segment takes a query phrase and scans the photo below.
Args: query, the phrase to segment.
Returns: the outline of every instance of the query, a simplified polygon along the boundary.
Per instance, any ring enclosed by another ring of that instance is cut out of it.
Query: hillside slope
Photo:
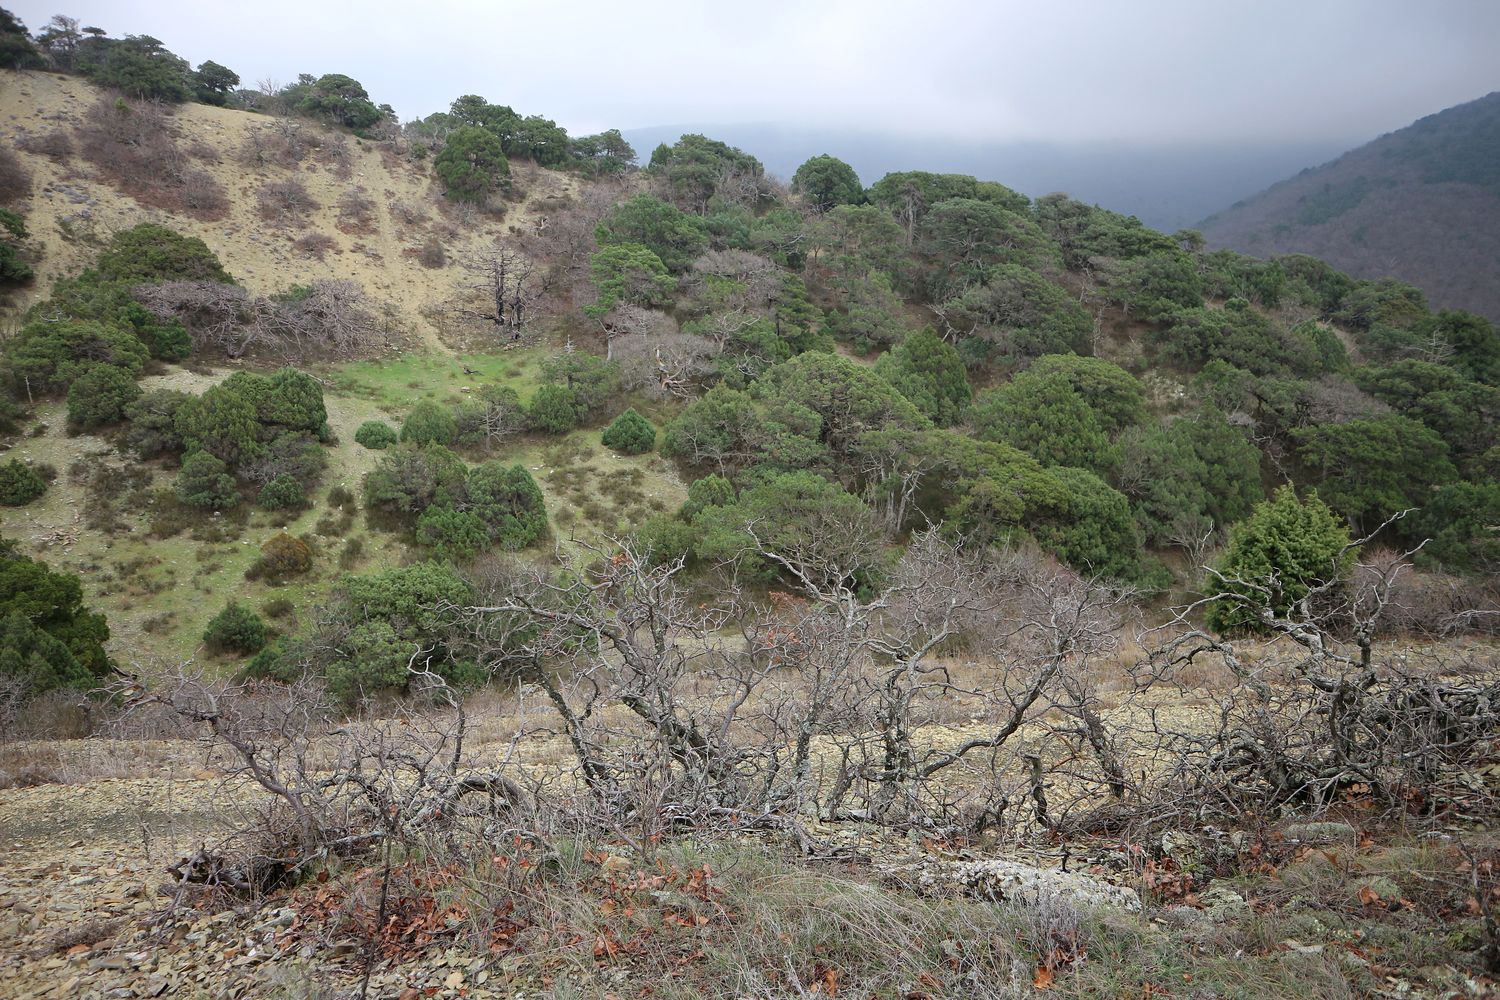
[[[1211,247],[1225,247],[1258,256],[1292,252],[1310,253],[1359,278],[1394,276],[1424,289],[1434,307],[1462,308],[1500,320],[1500,96],[1499,92],[1427,117],[1316,168],[1305,171],[1204,221],[1200,227]]]
[[[20,309],[45,296],[57,277],[74,274],[93,260],[98,244],[115,232],[149,220],[204,240],[234,277],[256,294],[270,294],[319,279],[354,279],[376,300],[392,304],[414,329],[430,336],[428,325],[419,321],[425,308],[454,295],[456,268],[432,270],[419,263],[418,252],[429,239],[441,241],[450,260],[531,219],[527,204],[512,205],[502,221],[481,215],[460,217],[442,201],[426,166],[382,151],[381,147],[298,122],[311,153],[292,169],[274,164],[248,166],[242,151],[255,132],[271,133],[277,123],[267,116],[198,104],[183,104],[170,115],[177,146],[221,186],[229,202],[222,218],[209,221],[123,197],[120,188],[78,152],[80,131],[102,93],[82,79],[38,72],[8,72],[0,76],[0,142],[15,149],[32,176],[32,196],[24,211],[35,244],[42,250],[37,281],[17,298]],[[316,205],[300,223],[269,221],[258,210],[262,186],[295,177]],[[518,184],[530,200],[568,193],[573,182],[562,175],[528,167]],[[369,220],[356,226],[339,216],[338,201],[352,193],[370,200]],[[67,138],[74,148],[65,155],[49,156],[39,150],[53,132]],[[333,242],[320,256],[296,245],[309,234],[321,234]]]

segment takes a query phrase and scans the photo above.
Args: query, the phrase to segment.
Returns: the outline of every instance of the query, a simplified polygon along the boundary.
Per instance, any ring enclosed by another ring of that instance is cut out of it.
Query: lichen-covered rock
[[[1253,910],[1243,896],[1226,886],[1214,884],[1199,895],[1199,902],[1207,916],[1215,923],[1227,923],[1252,916]]]
[[[926,895],[956,895],[1022,905],[1042,905],[1049,902],[1063,902],[1075,905],[1109,907],[1135,912],[1141,909],[1139,897],[1133,890],[1085,874],[1042,868],[1004,859],[953,861],[927,859],[917,863],[883,869],[882,873]]]

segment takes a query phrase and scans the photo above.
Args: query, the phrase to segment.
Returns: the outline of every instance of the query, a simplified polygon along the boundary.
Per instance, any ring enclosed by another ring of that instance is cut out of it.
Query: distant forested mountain
[[[1500,319],[1500,91],[1425,118],[1278,184],[1208,219],[1200,225],[1209,245],[1261,256],[1292,252],[1313,253],[1358,278],[1395,277],[1423,288],[1434,306],[1460,308]]]
[[[1334,138],[1316,143],[1152,146],[1117,143],[970,142],[767,124],[699,124],[625,130],[624,135],[644,160],[658,143],[674,144],[683,134],[699,133],[715,136],[757,156],[772,174],[788,180],[799,164],[820,153],[833,153],[851,164],[866,185],[889,173],[916,169],[965,174],[999,182],[1035,198],[1059,190],[1086,202],[1137,217],[1151,227],[1171,233],[1311,162],[1320,162],[1348,147],[1347,139]]]

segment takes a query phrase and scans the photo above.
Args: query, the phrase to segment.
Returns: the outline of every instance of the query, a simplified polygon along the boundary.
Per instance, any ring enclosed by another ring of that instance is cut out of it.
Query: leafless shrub
[[[427,213],[421,205],[413,202],[401,199],[391,199],[388,203],[388,209],[393,218],[406,225],[418,225],[424,223],[429,219]]]
[[[21,711],[27,699],[28,685],[19,677],[8,675],[0,675],[0,739],[17,733],[16,725]]]
[[[299,357],[330,355],[347,358],[357,356],[379,344],[379,323],[372,313],[368,297],[356,282],[345,280],[327,280],[311,282],[304,293],[263,307],[259,318],[260,336],[279,352]]]
[[[1444,573],[1415,569],[1404,554],[1391,550],[1378,550],[1363,554],[1355,568],[1354,586],[1358,592],[1369,592],[1387,573],[1393,577],[1383,614],[1384,630],[1390,636],[1415,636],[1434,639],[1470,632],[1493,632],[1500,624],[1500,608],[1481,582]]]
[[[339,230],[352,234],[363,234],[373,232],[375,228],[375,203],[362,189],[348,190],[339,198],[336,204]]]
[[[0,147],[0,205],[18,202],[29,197],[32,184],[32,176],[12,150],[4,147]]]
[[[288,169],[296,169],[311,156],[315,145],[314,133],[305,123],[291,118],[277,118],[266,124],[250,130],[239,149],[240,162],[253,168],[276,166]]]
[[[73,141],[63,129],[57,128],[41,133],[29,133],[18,138],[16,143],[17,147],[25,151],[45,156],[55,161],[64,161],[74,153]]]
[[[299,228],[305,226],[311,213],[319,207],[302,182],[293,178],[269,181],[262,185],[257,194],[258,211],[263,219],[281,226]]]
[[[1345,379],[1328,376],[1316,382],[1309,383],[1305,391],[1308,423],[1320,424],[1343,423],[1356,419],[1368,418],[1390,413],[1391,407],[1360,390]]]
[[[314,232],[304,235],[293,242],[293,246],[308,257],[320,260],[325,259],[325,255],[337,247],[337,241],[326,234]]]
[[[193,158],[205,163],[218,164],[223,160],[218,148],[200,139],[195,139],[187,145],[187,154]]]
[[[295,294],[275,299],[257,297],[238,286],[209,282],[172,282],[136,288],[137,298],[156,315],[181,321],[200,351],[219,351],[230,357],[240,357],[252,351],[264,352],[290,359],[320,357],[354,357],[383,343],[382,325],[363,290],[351,280],[315,281]]]
[[[198,727],[204,739],[225,758],[228,774],[253,782],[266,796],[257,814],[228,841],[212,849],[205,846],[171,867],[183,893],[196,886],[223,893],[255,895],[280,885],[327,858],[361,853],[381,843],[404,842],[471,819],[481,824],[498,822],[524,804],[525,793],[499,769],[480,769],[465,748],[466,720],[460,699],[428,667],[420,652],[414,652],[408,667],[417,688],[436,709],[387,722],[332,723],[333,708],[316,682],[238,685],[178,670],[148,690],[132,680],[123,691],[131,710],[161,707]]]
[[[139,202],[168,211],[181,212],[208,222],[224,217],[229,204],[227,196],[212,175],[192,165],[191,157],[177,146],[175,122],[160,105],[105,96],[88,111],[78,132],[82,156],[97,168],[105,180]]]
[[[330,167],[338,179],[347,179],[353,176],[353,154],[347,138],[339,133],[324,137],[318,149],[318,159]]]
[[[675,321],[666,314],[628,304],[617,307],[601,319],[607,341],[607,356],[620,363],[623,382],[627,389],[643,389],[654,397],[687,396],[699,390],[703,379],[713,371],[713,359],[720,353],[713,343],[702,337],[681,333]]]
[[[434,237],[427,240],[423,245],[418,255],[418,259],[422,266],[431,269],[440,269],[446,265],[447,257],[443,242],[439,238]]]
[[[32,952],[34,958],[41,958],[66,951],[79,945],[91,946],[106,940],[114,935],[125,922],[121,919],[103,919],[95,917],[63,927],[47,936],[44,941],[36,946]]]
[[[627,191],[620,183],[605,181],[587,186],[574,201],[547,211],[535,225],[520,237],[520,248],[536,260],[545,261],[547,266],[540,276],[545,301],[556,301],[560,309],[576,309],[592,295],[589,257],[597,248],[594,234],[599,223],[617,202],[629,196]]]
[[[228,213],[229,199],[223,188],[211,174],[201,169],[189,168],[181,174],[178,192],[182,207],[189,214],[199,218],[222,218]]]
[[[994,825],[1033,788],[1030,767],[1009,767],[1026,748],[1022,733],[1057,708],[1077,720],[1097,788],[1123,782],[1117,751],[1106,735],[1085,732],[1099,718],[1081,674],[1088,658],[1111,649],[1123,595],[1099,588],[1054,565],[1021,553],[971,552],[930,532],[919,537],[887,586],[867,599],[853,591],[854,569],[877,555],[878,537],[861,547],[855,526],[826,523],[791,546],[754,545],[750,552],[781,566],[806,596],[757,606],[729,581],[707,603],[679,583],[682,561],[658,562],[628,544],[569,567],[558,581],[524,570],[488,593],[491,604],[468,610],[468,620],[523,646],[519,660],[567,667],[527,673],[554,707],[597,808],[666,824],[710,825],[732,816],[735,823],[799,830],[793,816],[804,813],[922,827],[983,814]],[[959,648],[993,666],[983,687],[970,687],[956,677],[949,657]],[[976,768],[990,776],[981,787],[950,779]],[[944,722],[956,700],[968,703],[961,722]]]
[[[1403,606],[1412,594],[1410,553],[1373,552],[1359,559],[1351,581],[1321,584],[1285,611],[1274,610],[1263,581],[1221,579],[1224,590],[1204,600],[1236,601],[1254,612],[1263,632],[1273,639],[1253,655],[1191,623],[1204,601],[1179,609],[1170,624],[1153,632],[1164,639],[1149,645],[1152,668],[1159,678],[1180,682],[1180,668],[1205,660],[1224,664],[1235,684],[1218,692],[1195,691],[1192,696],[1212,699],[1215,725],[1195,732],[1156,732],[1172,767],[1154,780],[1153,808],[1196,822],[1235,821],[1272,810],[1320,811],[1344,802],[1356,802],[1410,816],[1437,814],[1493,815],[1497,797],[1472,777],[1499,757],[1494,737],[1500,726],[1500,675],[1495,665],[1464,656],[1449,661],[1436,649],[1417,656],[1377,641],[1405,627],[1431,628],[1447,611]],[[1370,544],[1373,534],[1350,545],[1350,551]]]
[[[244,287],[216,282],[167,282],[161,284],[136,287],[134,294],[150,310],[162,319],[178,319],[191,335],[196,350],[221,352],[231,358],[240,357],[255,343],[259,335],[258,314],[263,306]]]
[[[3,729],[12,738],[75,739],[91,735],[100,719],[98,708],[83,692],[64,688],[35,695],[7,684],[0,692],[0,722],[9,722]]]

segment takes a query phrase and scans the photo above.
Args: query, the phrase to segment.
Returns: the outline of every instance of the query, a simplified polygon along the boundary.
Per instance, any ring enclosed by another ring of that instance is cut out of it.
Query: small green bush
[[[47,482],[36,470],[16,459],[11,460],[0,466],[0,505],[15,507],[23,506],[32,502],[44,494],[47,488]]]
[[[656,428],[633,408],[629,408],[612,422],[602,434],[601,441],[605,446],[623,454],[636,455],[652,451],[655,447],[656,439]]]
[[[397,442],[398,438],[397,432],[387,424],[381,421],[371,420],[361,424],[355,434],[355,441],[364,447],[374,450],[382,450]]]
[[[488,546],[489,542],[484,522],[473,512],[456,510],[449,508],[430,508],[418,519],[416,534],[418,543],[432,548],[437,556],[444,559],[455,560],[470,559]]]
[[[547,384],[538,387],[527,409],[527,424],[532,430],[552,434],[564,434],[576,427],[579,417],[576,392],[564,386]]]
[[[729,480],[721,476],[712,474],[694,481],[690,486],[687,498],[680,508],[680,513],[683,519],[690,521],[707,506],[728,506],[734,503],[736,495],[733,485]]]
[[[234,479],[227,472],[227,467],[222,460],[204,451],[195,451],[184,459],[175,484],[175,491],[178,498],[184,504],[202,509],[227,509],[238,505],[240,499]]]
[[[263,621],[254,611],[232,601],[210,620],[202,638],[212,652],[230,652],[246,655],[254,654],[264,647],[266,640],[266,629]]]
[[[305,506],[307,502],[306,493],[301,483],[291,475],[283,473],[268,481],[261,489],[257,502],[263,510],[291,510]]]
[[[431,401],[423,400],[411,411],[401,428],[400,441],[418,444],[438,444],[446,446],[452,444],[457,434],[457,425],[454,416],[445,408]]]

